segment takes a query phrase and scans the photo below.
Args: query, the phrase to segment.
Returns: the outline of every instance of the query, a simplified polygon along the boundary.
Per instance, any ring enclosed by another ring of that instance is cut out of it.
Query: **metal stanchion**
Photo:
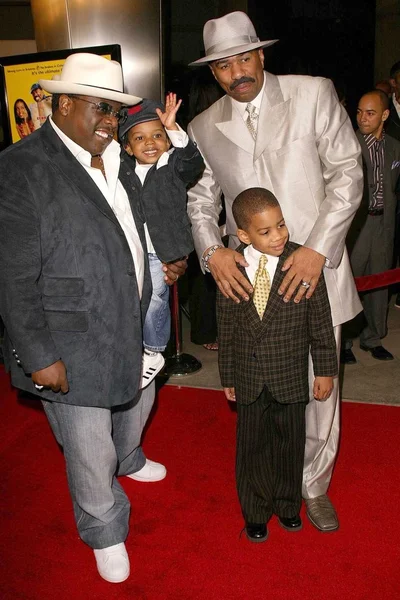
[[[181,352],[182,348],[182,329],[180,315],[180,311],[178,291],[178,284],[174,283],[172,287],[172,295],[171,299],[172,305],[171,312],[172,324],[172,328],[175,339],[175,353],[170,357],[166,358],[163,374],[167,376],[182,376],[194,373],[202,368],[202,364],[192,355]]]

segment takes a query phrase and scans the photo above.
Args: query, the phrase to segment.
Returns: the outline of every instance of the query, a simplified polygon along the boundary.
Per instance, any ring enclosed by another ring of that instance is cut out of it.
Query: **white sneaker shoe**
[[[145,387],[150,384],[155,377],[161,370],[165,364],[165,360],[162,354],[159,352],[149,353],[151,352],[145,350],[143,353],[142,366],[142,374],[141,389]]]
[[[112,583],[119,583],[124,581],[130,576],[130,567],[129,558],[124,543],[121,543],[102,549],[93,549],[96,560],[98,572],[103,579]]]
[[[159,463],[146,459],[145,465],[138,472],[133,473],[126,476],[137,481],[144,482],[154,482],[159,481],[165,478],[167,473],[165,466]]]

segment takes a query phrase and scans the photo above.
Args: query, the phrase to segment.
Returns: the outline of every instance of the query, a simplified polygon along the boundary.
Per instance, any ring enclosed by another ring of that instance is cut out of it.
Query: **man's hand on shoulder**
[[[243,255],[229,248],[218,248],[212,255],[208,261],[207,265],[219,288],[224,297],[229,297],[237,303],[241,302],[238,296],[247,301],[249,300],[249,294],[253,293],[253,289],[247,278],[238,270],[237,263],[244,267],[249,266]]]
[[[291,254],[286,260],[281,270],[287,272],[278,291],[279,295],[284,295],[283,301],[287,302],[291,299],[296,290],[298,291],[293,300],[297,303],[301,300],[304,294],[308,300],[312,295],[316,287],[325,263],[325,257],[313,249],[305,247],[300,247]],[[308,285],[302,285],[303,282]]]
[[[67,393],[69,389],[66,368],[62,360],[59,360],[51,365],[43,369],[36,371],[31,374],[32,381],[38,386],[42,386],[45,388],[49,388],[54,392],[58,392]]]

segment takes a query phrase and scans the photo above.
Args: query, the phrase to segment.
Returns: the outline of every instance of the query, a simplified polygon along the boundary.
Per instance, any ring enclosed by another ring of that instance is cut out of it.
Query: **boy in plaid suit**
[[[238,413],[236,471],[237,489],[244,519],[247,538],[253,542],[264,542],[268,537],[267,523],[273,514],[277,514],[280,525],[288,531],[297,531],[303,526],[300,518],[302,477],[305,443],[305,409],[308,402],[308,358],[311,351],[314,368],[314,398],[325,401],[332,391],[333,379],[338,373],[338,363],[329,302],[324,277],[320,279],[313,295],[298,302],[285,302],[277,292],[285,274],[281,269],[286,259],[299,245],[288,241],[289,236],[278,201],[271,192],[263,188],[251,188],[238,195],[233,204],[233,214],[238,227],[237,235],[242,243],[237,250],[243,254],[248,264],[247,268],[239,267],[254,287],[253,298],[248,302],[233,302],[218,290],[217,311],[219,346],[219,366],[222,385],[228,400],[237,402]]]

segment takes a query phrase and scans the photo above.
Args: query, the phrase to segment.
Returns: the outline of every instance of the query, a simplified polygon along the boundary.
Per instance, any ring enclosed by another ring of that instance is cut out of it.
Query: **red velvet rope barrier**
[[[362,292],[373,289],[384,287],[400,282],[400,268],[395,268],[378,274],[356,277],[355,281],[358,292]]]

